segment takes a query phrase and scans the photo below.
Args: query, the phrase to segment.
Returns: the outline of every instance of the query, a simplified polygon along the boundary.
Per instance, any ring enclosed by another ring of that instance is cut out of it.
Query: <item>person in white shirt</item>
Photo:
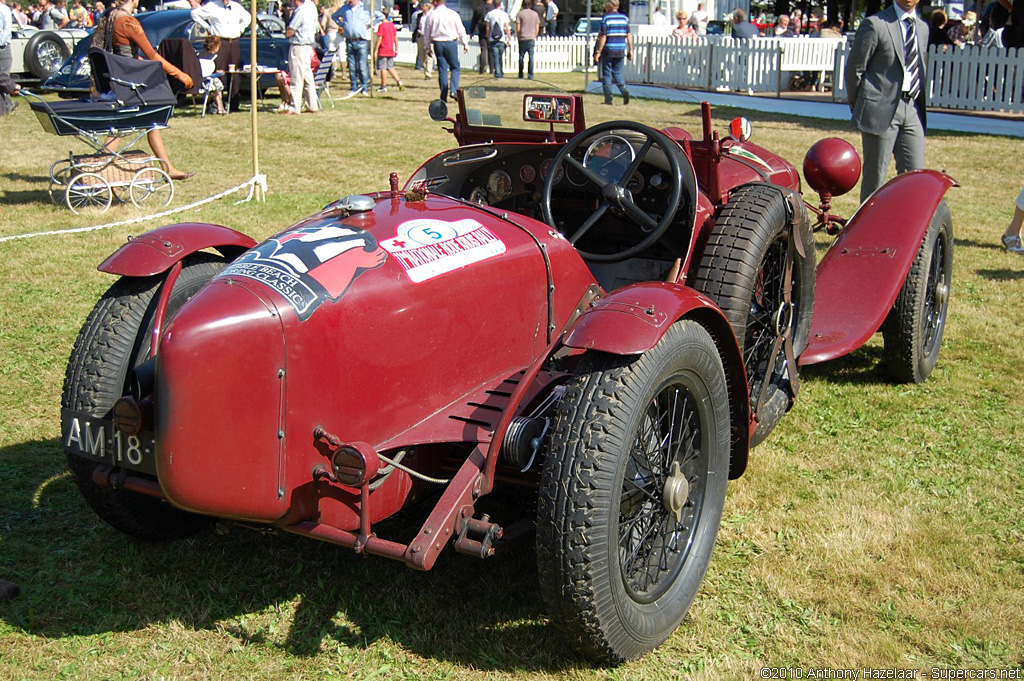
[[[699,36],[706,35],[709,18],[705,8],[705,4],[702,2],[698,4],[697,9],[690,15],[689,22],[691,26],[693,26]]]
[[[221,48],[217,56],[217,70],[226,73],[241,69],[241,55],[239,39],[248,28],[251,21],[251,14],[236,0],[211,0],[203,5],[199,5],[199,0],[190,0],[192,6],[191,19],[206,28],[210,34],[221,38]],[[230,77],[229,111],[238,111],[239,107],[238,87],[240,81],[238,77]]]
[[[297,114],[301,112],[302,97],[305,92],[307,109],[311,113],[317,113],[320,109],[311,65],[319,19],[315,0],[294,0],[294,7],[289,25],[285,34],[289,39],[291,44],[289,55],[292,103],[290,108],[282,112],[288,114]]]
[[[490,51],[492,66],[494,70],[495,78],[503,78],[503,57],[506,46],[511,38],[511,20],[508,14],[502,7],[502,0],[491,0],[491,8],[484,17],[488,32],[488,47]]]
[[[437,57],[438,75],[440,91],[440,99],[444,100],[451,96],[454,101],[459,85],[460,67],[458,47],[461,42],[464,54],[468,52],[468,38],[461,18],[458,13],[447,7],[444,0],[433,0],[434,7],[421,22],[425,21],[426,25],[423,31],[426,38],[428,55]]]
[[[14,19],[13,11],[6,5],[6,0],[0,0],[0,77],[9,76],[13,62],[11,42]],[[0,114],[14,110],[13,101],[8,93],[2,92],[0,96]]]
[[[559,13],[559,8],[553,0],[547,0],[546,20],[547,34],[550,35],[559,35],[557,27],[557,17]]]
[[[669,20],[662,10],[662,6],[658,4],[651,18],[651,24],[659,26],[669,26]]]

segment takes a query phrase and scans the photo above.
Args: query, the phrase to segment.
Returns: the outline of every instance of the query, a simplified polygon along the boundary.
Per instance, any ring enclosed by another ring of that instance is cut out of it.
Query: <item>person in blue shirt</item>
[[[620,0],[607,0],[594,54],[594,61],[599,64],[604,96],[604,104],[612,105],[612,81],[616,84],[622,94],[625,106],[629,104],[630,94],[626,87],[622,72],[625,59],[633,60],[633,40],[629,28],[629,21],[625,14],[618,11]]]
[[[351,89],[350,97],[360,92],[363,96],[368,96],[369,83],[368,60],[371,17],[360,0],[350,0],[331,17],[342,27],[347,49],[347,60],[350,77]]]

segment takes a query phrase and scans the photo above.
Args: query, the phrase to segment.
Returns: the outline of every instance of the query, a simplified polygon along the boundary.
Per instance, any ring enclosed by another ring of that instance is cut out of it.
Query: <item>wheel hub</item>
[[[675,515],[677,523],[682,522],[682,510],[689,496],[690,484],[682,472],[678,461],[674,461],[671,468],[671,472],[665,483],[663,490],[663,503],[666,510]]]
[[[943,283],[936,285],[935,294],[936,305],[939,309],[943,307],[948,299],[949,293],[949,286]]]

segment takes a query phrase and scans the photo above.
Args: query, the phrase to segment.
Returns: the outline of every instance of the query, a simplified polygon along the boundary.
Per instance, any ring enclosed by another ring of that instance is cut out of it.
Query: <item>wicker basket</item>
[[[100,176],[111,186],[124,186],[130,184],[133,178],[138,171],[150,166],[155,158],[151,155],[137,149],[118,155],[108,154],[78,155],[72,157],[72,170],[69,182],[76,182],[82,173],[93,173]],[[97,183],[94,178],[86,177],[79,181],[85,184]]]

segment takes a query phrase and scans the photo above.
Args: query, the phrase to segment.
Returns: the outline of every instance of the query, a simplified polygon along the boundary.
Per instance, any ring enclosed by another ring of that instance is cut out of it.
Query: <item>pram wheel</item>
[[[107,181],[98,174],[89,172],[79,174],[70,181],[65,190],[65,203],[72,212],[76,214],[93,209],[98,209],[98,212],[105,212],[111,204],[113,193]]]
[[[145,201],[151,205],[166,206],[173,200],[174,191],[173,182],[168,173],[161,169],[154,167],[149,167],[138,171],[133,177],[129,186],[129,196],[133,204],[137,207],[142,208]]]

